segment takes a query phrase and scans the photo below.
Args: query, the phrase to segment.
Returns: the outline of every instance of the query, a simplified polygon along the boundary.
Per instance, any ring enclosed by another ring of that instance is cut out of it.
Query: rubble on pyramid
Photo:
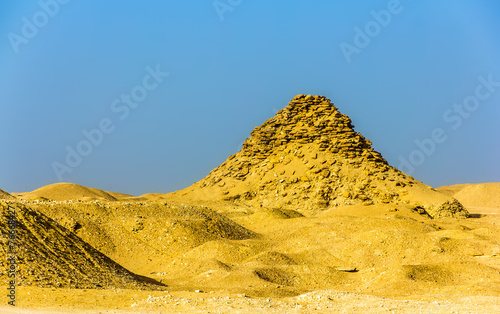
[[[360,134],[353,130],[353,126],[349,117],[340,113],[330,100],[322,96],[298,95],[290,102],[288,106],[277,113],[275,117],[269,120],[260,127],[256,128],[244,144],[241,152],[242,156],[258,159],[265,159],[273,152],[283,150],[288,142],[294,142],[304,144],[314,143],[318,145],[320,151],[328,151],[339,156],[352,159],[360,156],[363,161],[387,163],[380,154],[371,148],[371,142],[367,140]]]

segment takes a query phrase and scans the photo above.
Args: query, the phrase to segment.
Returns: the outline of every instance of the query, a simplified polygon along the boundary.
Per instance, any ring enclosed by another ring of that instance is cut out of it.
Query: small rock
[[[348,272],[358,272],[357,268],[355,267],[337,267],[336,269],[337,271]]]

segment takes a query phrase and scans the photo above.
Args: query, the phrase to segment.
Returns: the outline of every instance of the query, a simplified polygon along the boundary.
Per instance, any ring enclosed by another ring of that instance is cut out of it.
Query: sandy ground
[[[316,291],[289,298],[251,298],[241,295],[231,295],[207,292],[194,293],[190,292],[153,292],[126,290],[74,290],[38,288],[19,289],[18,296],[18,304],[15,308],[4,306],[0,307],[1,313],[402,313],[500,313],[500,297],[449,295],[416,295],[404,298],[389,298],[345,292],[329,290]]]
[[[436,285],[429,285],[429,294],[421,291],[414,294],[391,292],[384,296],[383,292],[363,293],[333,289],[312,291],[293,296],[273,297],[259,297],[247,295],[243,293],[233,293],[222,288],[211,290],[194,291],[192,287],[184,289],[180,287],[166,287],[164,291],[145,291],[118,289],[99,290],[26,287],[19,287],[16,292],[16,307],[8,306],[6,297],[0,308],[0,313],[500,313],[500,295],[490,292],[483,292],[472,287],[454,290],[453,286],[444,287],[441,291]],[[500,228],[500,210],[496,208],[480,207],[467,208],[476,218],[458,221],[461,225],[468,224],[478,230],[486,228],[497,232]],[[480,264],[487,265],[498,270],[500,263],[498,256],[476,256]],[[488,239],[495,242],[499,239]]]

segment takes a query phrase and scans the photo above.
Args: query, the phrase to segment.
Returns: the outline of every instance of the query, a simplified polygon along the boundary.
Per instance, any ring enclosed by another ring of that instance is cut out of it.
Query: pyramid
[[[453,216],[467,216],[467,212],[460,203],[451,197],[440,193],[389,165],[379,152],[374,150],[370,141],[354,130],[351,119],[347,115],[340,113],[336,106],[326,97],[301,94],[293,98],[290,103],[272,118],[253,130],[240,151],[229,158],[206,177],[189,188],[175,192],[172,196],[179,196],[205,200],[223,200],[246,203],[254,206],[286,208],[302,211],[323,209],[338,206],[360,204],[368,205],[377,204],[404,204],[424,212],[432,217]]]
[[[162,287],[150,279],[136,275],[121,266],[48,217],[20,203],[0,201],[0,230],[2,234],[0,241],[0,249],[3,261],[0,265],[0,280],[5,283],[15,278],[16,285],[27,286],[78,288],[117,288],[140,289],[158,289]]]

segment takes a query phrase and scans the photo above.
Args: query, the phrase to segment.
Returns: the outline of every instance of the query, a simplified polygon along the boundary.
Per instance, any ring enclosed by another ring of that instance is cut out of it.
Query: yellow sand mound
[[[464,205],[468,207],[483,207],[500,208],[500,183],[498,182],[496,183],[491,183],[471,184],[452,195]]]
[[[458,192],[466,187],[467,187],[471,184],[458,184],[454,185],[443,186],[436,188],[436,190],[442,193],[447,195],[452,196]]]
[[[250,256],[255,255],[257,251],[255,248],[246,244],[227,241],[219,240],[217,241],[211,241],[197,247],[186,253],[185,256],[188,258],[211,258],[216,259],[226,264],[229,264],[242,261]]]
[[[49,201],[31,205],[36,209],[52,218],[100,251],[127,268],[142,275],[146,275],[157,266],[165,264],[167,260],[188,251],[209,241],[220,240],[240,240],[256,238],[254,233],[206,207],[177,205],[164,202],[149,202],[145,203],[123,202],[98,203],[92,202],[85,203],[61,204],[54,206]]]
[[[157,193],[148,193],[140,196],[140,198],[143,198],[147,200],[154,201],[160,201],[166,199],[165,194]]]
[[[71,183],[56,183],[42,187],[31,192],[22,193],[18,194],[21,199],[37,199],[42,198],[59,201],[72,200],[77,200],[90,201],[94,200],[109,201],[115,201],[121,198],[128,197],[132,197],[129,195],[112,192],[108,192]]]

